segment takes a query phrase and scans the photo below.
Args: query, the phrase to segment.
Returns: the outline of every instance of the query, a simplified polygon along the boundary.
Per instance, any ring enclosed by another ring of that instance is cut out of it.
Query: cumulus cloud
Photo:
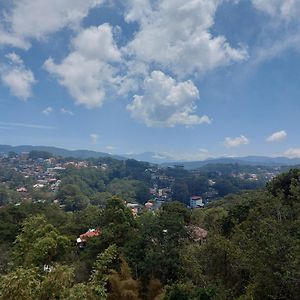
[[[120,61],[121,55],[118,49],[113,40],[112,28],[109,24],[105,23],[98,27],[94,26],[88,28],[81,31],[72,41],[73,48],[83,56],[92,59],[98,59],[102,61]]]
[[[89,135],[91,136],[90,137],[92,144],[96,144],[98,142],[99,136],[98,134],[93,133]]]
[[[275,142],[283,140],[287,137],[287,135],[286,131],[282,130],[277,132],[276,132],[272,134],[269,137],[268,136],[266,140],[269,142]]]
[[[0,27],[0,45],[8,45],[12,46],[26,50],[30,48],[30,43],[24,40],[23,38],[12,35],[12,33],[6,32],[2,27],[1,29],[1,24]]]
[[[198,73],[202,74],[218,67],[226,65],[232,62],[245,60],[247,57],[247,51],[242,48],[232,48],[224,36],[212,36],[210,29],[214,23],[214,18],[217,8],[224,1],[220,0],[203,1],[201,0],[174,0],[150,1],[130,0],[125,18],[129,22],[136,21],[140,24],[140,29],[136,34],[134,38],[127,46],[127,51],[138,59],[145,62],[158,64],[167,70],[170,70],[176,74],[182,76]]]
[[[243,135],[240,135],[240,136],[232,138],[230,137],[226,137],[224,143],[225,146],[229,148],[236,147],[243,145],[249,144],[250,142],[248,138]]]
[[[135,95],[132,102],[126,108],[131,112],[132,117],[145,123],[149,127],[173,127],[176,125],[180,124],[189,126],[204,123],[209,123],[212,121],[206,116],[199,116],[195,114],[196,107],[195,103],[199,98],[199,91],[192,81],[179,82],[160,71],[153,71],[150,76],[144,80],[144,95]]]
[[[291,148],[289,149],[284,152],[284,156],[286,156],[290,158],[300,158],[300,148]]]
[[[252,2],[256,9],[260,10],[272,16],[273,17],[278,17],[283,20],[288,21],[292,20],[293,19],[299,19],[300,9],[300,2],[297,0],[252,0]]]
[[[32,85],[36,83],[34,75],[30,69],[26,68],[22,59],[18,55],[13,52],[6,55],[8,62],[0,66],[0,75],[2,83],[9,88],[11,94],[23,100],[27,100],[32,94]]]
[[[73,50],[62,62],[57,64],[50,58],[46,60],[44,65],[47,71],[57,77],[59,82],[62,86],[66,87],[70,94],[75,100],[77,104],[82,104],[89,108],[98,107],[102,105],[106,95],[106,91],[112,88],[118,83],[118,79],[116,75],[117,70],[112,64],[120,61],[121,55],[113,39],[112,27],[108,24],[104,24],[98,27],[92,27],[82,30],[72,41]]]
[[[48,107],[46,108],[41,112],[46,115],[47,115],[47,116],[53,112],[53,108],[52,107]]]
[[[76,28],[82,19],[87,16],[90,10],[104,2],[103,0],[50,0],[37,0],[33,1],[29,0],[13,0],[10,7],[5,13],[5,17],[2,18],[3,22],[0,23],[0,43],[22,48],[28,48],[30,45],[29,39],[41,39],[46,37],[47,35],[60,30],[65,27]]]
[[[207,116],[199,116],[195,114],[195,104],[199,97],[198,90],[192,81],[184,80],[229,64],[242,61],[248,58],[246,49],[242,46],[232,47],[225,36],[212,34],[212,29],[216,12],[219,6],[225,1],[235,2],[235,0],[213,0],[209,1],[197,0],[127,0],[125,6],[124,17],[127,22],[136,22],[139,26],[133,38],[120,49],[114,39],[114,29],[109,23],[82,29],[80,23],[88,14],[90,10],[106,2],[106,0],[55,0],[51,1],[41,0],[14,0],[5,13],[5,22],[0,22],[0,43],[12,45],[16,47],[29,48],[33,39],[42,40],[51,34],[67,27],[75,31],[74,36],[70,43],[70,52],[59,62],[50,57],[44,62],[44,68],[58,80],[59,84],[66,88],[76,103],[91,108],[100,107],[111,94],[116,92],[117,96],[129,94],[135,94],[133,101],[127,107],[133,117],[144,122],[148,126],[161,126],[172,127],[180,123],[185,126],[212,122]],[[30,87],[34,82],[27,76]],[[152,86],[160,87],[157,93]],[[159,73],[163,82],[158,82]]]

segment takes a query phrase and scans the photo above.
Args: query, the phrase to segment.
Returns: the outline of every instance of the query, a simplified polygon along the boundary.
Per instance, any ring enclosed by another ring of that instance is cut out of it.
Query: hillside
[[[162,163],[162,166],[166,166],[166,167],[170,166],[179,165],[184,166],[185,169],[190,170],[194,170],[202,167],[209,164],[235,164],[253,166],[267,166],[271,167],[288,166],[300,165],[300,158],[275,157],[253,156],[248,156],[246,157],[218,158],[209,159],[201,161],[180,161],[169,163]]]
[[[50,153],[54,155],[55,156],[67,157],[71,157],[83,159],[91,158],[110,157],[118,159],[124,159],[126,158],[116,155],[112,155],[108,153],[100,152],[89,150],[69,150],[62,148],[46,146],[40,146],[24,145],[16,146],[4,145],[0,145],[0,153],[7,153],[11,151],[15,152],[15,153],[19,154],[23,152],[38,151],[45,151]]]

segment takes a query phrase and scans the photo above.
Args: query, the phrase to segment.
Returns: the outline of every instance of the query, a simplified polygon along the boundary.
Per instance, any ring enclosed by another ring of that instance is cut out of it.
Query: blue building
[[[193,208],[203,207],[204,205],[203,200],[201,196],[192,196],[190,199],[190,207]]]

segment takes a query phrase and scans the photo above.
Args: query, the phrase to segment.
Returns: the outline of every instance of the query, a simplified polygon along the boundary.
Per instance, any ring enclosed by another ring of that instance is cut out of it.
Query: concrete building
[[[190,199],[190,207],[192,208],[203,207],[204,205],[203,200],[201,196],[192,196]]]

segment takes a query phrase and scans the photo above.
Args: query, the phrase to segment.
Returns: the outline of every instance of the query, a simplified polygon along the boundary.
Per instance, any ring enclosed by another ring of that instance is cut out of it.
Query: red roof
[[[100,229],[90,229],[85,233],[80,235],[80,239],[83,240],[85,240],[89,238],[99,236],[101,233]]]
[[[203,198],[200,196],[192,196],[191,199],[194,200],[199,200]]]

